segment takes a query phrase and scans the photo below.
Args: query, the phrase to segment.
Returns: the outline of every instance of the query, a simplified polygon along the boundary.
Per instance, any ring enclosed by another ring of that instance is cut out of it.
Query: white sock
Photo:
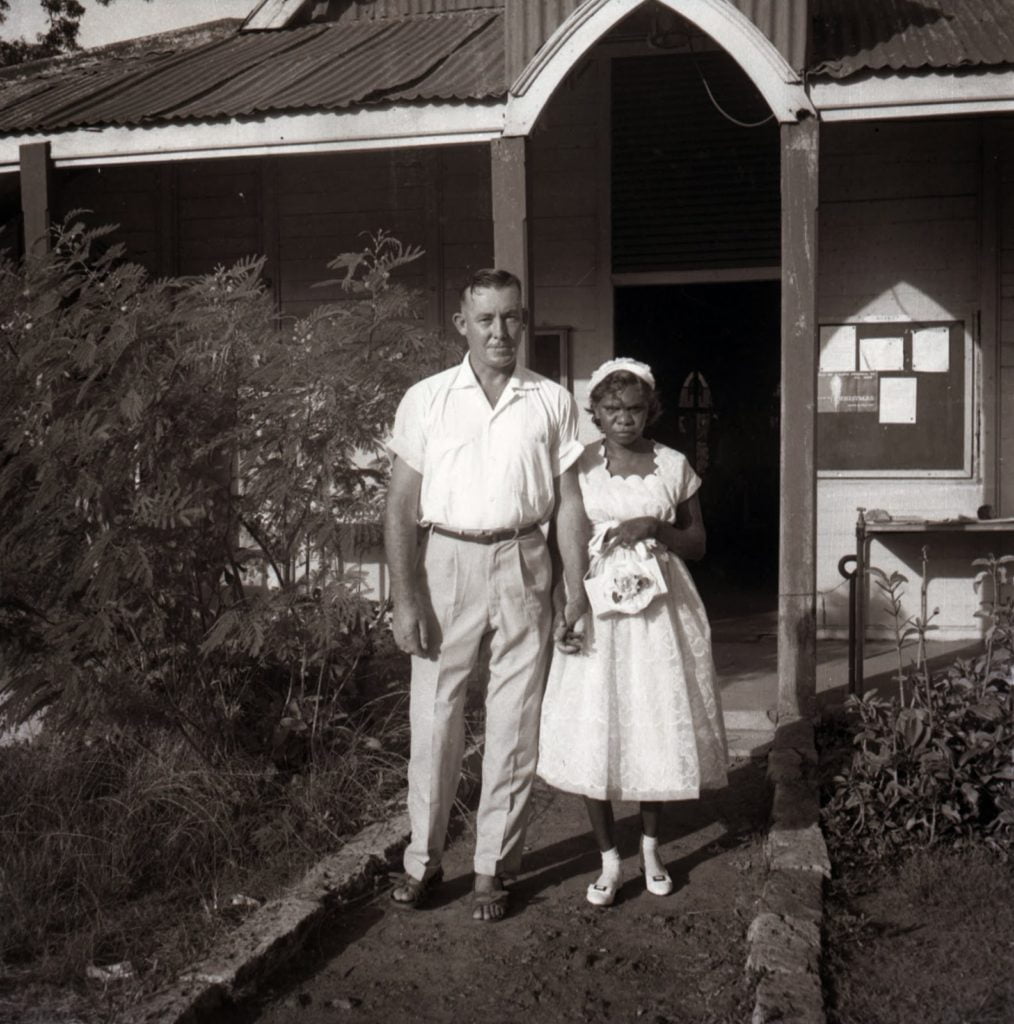
[[[595,884],[616,887],[621,879],[621,860],[618,848],[614,847],[601,853],[602,863],[602,873]]]
[[[658,855],[658,841],[657,837],[642,835],[641,845],[645,874],[649,877],[665,873],[665,868]]]

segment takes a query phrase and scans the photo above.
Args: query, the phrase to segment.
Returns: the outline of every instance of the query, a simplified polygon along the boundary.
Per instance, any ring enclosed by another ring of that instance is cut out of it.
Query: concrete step
[[[774,738],[775,725],[766,712],[757,710],[725,710],[723,714],[730,756],[741,758],[748,757],[761,757],[766,755]]]

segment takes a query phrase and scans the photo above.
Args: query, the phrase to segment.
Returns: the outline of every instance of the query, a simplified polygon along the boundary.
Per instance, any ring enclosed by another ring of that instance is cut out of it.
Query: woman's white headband
[[[607,377],[614,372],[623,371],[631,374],[646,382],[654,391],[655,387],[655,379],[650,367],[644,363],[628,357],[619,357],[607,361],[597,368],[591,376],[589,384],[589,394]]]

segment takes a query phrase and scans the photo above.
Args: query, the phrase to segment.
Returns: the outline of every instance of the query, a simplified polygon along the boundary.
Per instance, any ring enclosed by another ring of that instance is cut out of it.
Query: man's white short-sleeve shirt
[[[491,408],[466,356],[462,363],[413,385],[404,395],[396,414],[390,450],[421,474],[420,519],[423,523],[472,530],[511,529],[547,520],[552,510],[554,493],[553,480],[576,461],[583,449],[578,439],[577,410],[572,395],[559,385],[525,368],[515,369],[495,408]]]

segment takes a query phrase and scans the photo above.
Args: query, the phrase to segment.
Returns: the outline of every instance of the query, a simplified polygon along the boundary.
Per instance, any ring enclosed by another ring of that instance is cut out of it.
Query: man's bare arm
[[[422,657],[427,654],[428,640],[425,610],[420,596],[416,568],[418,554],[417,519],[422,476],[402,459],[395,457],[388,491],[385,515],[385,548],[391,583],[391,595],[393,603],[393,631],[395,641],[400,650]]]

